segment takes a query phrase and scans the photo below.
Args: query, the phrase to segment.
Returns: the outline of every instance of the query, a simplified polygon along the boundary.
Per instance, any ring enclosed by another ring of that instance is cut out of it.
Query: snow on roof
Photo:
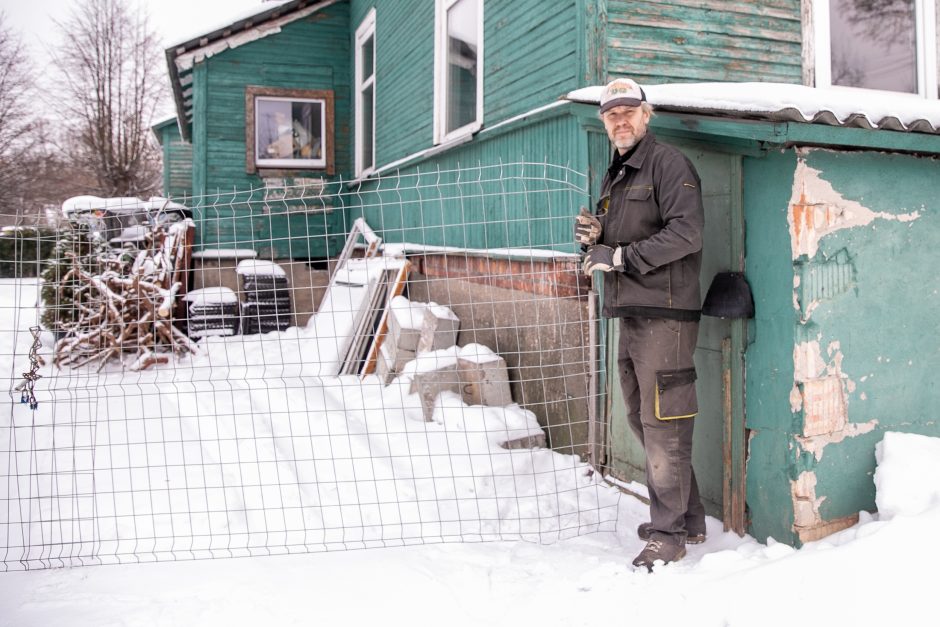
[[[841,87],[817,88],[791,84],[745,82],[747,83],[684,83],[643,86],[649,102],[660,109],[708,113],[733,114],[739,117],[753,117],[772,120],[816,123],[840,126],[940,134],[940,101],[926,99],[916,95]],[[594,86],[570,92],[566,98],[571,101],[597,104],[604,86]]]
[[[228,14],[224,19],[220,19],[216,25],[212,27],[200,27],[198,32],[194,32],[184,37],[180,38],[167,48],[175,48],[198,39],[206,34],[224,30],[227,27],[231,26],[260,14],[268,12],[277,7],[292,0],[270,0],[254,8],[246,9],[236,13]]]

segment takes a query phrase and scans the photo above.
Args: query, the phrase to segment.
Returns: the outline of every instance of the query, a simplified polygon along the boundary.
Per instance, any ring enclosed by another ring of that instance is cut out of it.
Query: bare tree
[[[64,109],[63,123],[67,133],[66,151],[76,162],[89,170],[96,183],[96,189],[88,191],[105,196],[145,195],[157,190],[160,182],[160,154],[150,132],[150,125],[162,95],[161,59],[156,35],[150,28],[146,14],[130,7],[127,0],[82,0],[66,20],[57,24],[63,35],[62,42],[52,55],[63,74],[62,93],[57,101]]]
[[[30,113],[33,96],[33,78],[30,65],[21,45],[20,39],[7,27],[5,15],[0,12],[0,215],[4,216],[3,224],[12,224],[25,214],[24,199],[28,192],[30,173],[27,163],[35,143],[32,133],[34,129],[34,121]]]

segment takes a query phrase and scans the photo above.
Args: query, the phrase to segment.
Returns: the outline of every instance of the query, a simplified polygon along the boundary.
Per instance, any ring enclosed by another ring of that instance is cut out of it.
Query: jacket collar
[[[615,148],[612,155],[611,163],[608,169],[611,184],[618,182],[626,174],[626,165],[635,170],[641,168],[656,141],[654,136],[651,132],[647,131],[646,135],[626,155],[621,156]]]
[[[646,134],[634,148],[631,154],[628,155],[624,163],[634,169],[640,169],[655,144],[655,136],[648,130]]]

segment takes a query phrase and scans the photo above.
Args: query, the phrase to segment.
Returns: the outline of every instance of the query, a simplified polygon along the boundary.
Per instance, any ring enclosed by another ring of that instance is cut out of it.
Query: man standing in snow
[[[604,316],[620,318],[618,369],[630,427],[643,446],[647,459],[647,482],[650,498],[650,522],[639,525],[638,535],[648,543],[632,564],[651,570],[655,561],[672,562],[685,556],[685,545],[705,541],[705,516],[691,463],[694,416],[697,412],[693,355],[696,346],[701,306],[699,278],[701,264],[704,214],[699,175],[689,160],[675,148],[659,143],[647,128],[653,111],[641,87],[629,79],[617,79],[606,85],[600,100],[600,117],[615,148],[594,215],[582,210],[575,223],[575,240],[585,247],[582,271],[589,276],[596,271],[604,272]]]

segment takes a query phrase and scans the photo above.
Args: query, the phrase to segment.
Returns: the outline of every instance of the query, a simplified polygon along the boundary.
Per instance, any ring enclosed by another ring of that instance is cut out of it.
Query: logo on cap
[[[639,106],[642,102],[646,101],[645,93],[637,83],[630,79],[620,78],[609,83],[605,88],[600,101],[600,114],[616,106]]]

